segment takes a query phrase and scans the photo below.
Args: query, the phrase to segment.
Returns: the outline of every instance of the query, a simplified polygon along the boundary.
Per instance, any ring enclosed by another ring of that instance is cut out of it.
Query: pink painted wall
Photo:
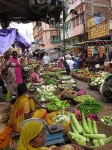
[[[81,24],[77,26],[72,29],[72,36],[80,35],[80,34],[84,33],[84,28],[82,24]]]
[[[47,23],[42,22],[42,30],[40,31],[41,33],[40,39],[38,40],[43,39],[43,43],[45,44],[45,50],[49,49],[58,48],[60,45],[60,43],[51,43],[51,36],[50,31],[54,30],[52,31],[58,30],[54,27],[51,28],[50,25],[46,24]]]
[[[74,0],[76,1],[72,4],[71,2],[71,8],[75,8],[81,4],[81,3],[85,1],[83,0]]]
[[[76,26],[73,26],[73,22],[75,17],[76,18],[76,15],[72,15],[72,18],[71,21],[72,21],[72,36],[76,36],[84,33],[84,27],[83,27],[83,24],[80,23],[80,19],[79,19],[79,25]],[[70,9],[76,9],[77,11],[80,14],[82,10],[85,10],[85,7],[84,4],[83,5],[81,3],[84,2],[84,0],[76,0],[73,4],[71,4]],[[80,17],[79,18],[80,18]]]

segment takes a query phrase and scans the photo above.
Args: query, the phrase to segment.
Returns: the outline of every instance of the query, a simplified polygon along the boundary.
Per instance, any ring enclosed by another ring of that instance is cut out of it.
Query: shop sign
[[[104,22],[98,25],[96,25],[88,29],[88,38],[89,40],[102,37],[110,35],[110,31],[112,28],[112,21],[107,21],[109,22]]]
[[[95,25],[94,22],[94,17],[92,18],[87,21],[87,27],[89,28]]]
[[[50,31],[50,35],[53,36],[59,36],[59,31]]]

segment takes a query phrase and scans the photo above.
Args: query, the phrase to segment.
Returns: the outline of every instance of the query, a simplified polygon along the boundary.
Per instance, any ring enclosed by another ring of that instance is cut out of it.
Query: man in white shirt
[[[50,64],[50,59],[47,52],[46,54],[45,52],[45,56],[43,58],[43,64],[46,72],[48,72],[49,62]]]
[[[69,59],[68,57],[66,61],[70,69],[71,72],[74,68],[75,63],[69,56]]]

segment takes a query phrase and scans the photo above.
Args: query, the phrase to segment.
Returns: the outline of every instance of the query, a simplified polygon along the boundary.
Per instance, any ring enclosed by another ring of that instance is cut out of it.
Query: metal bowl
[[[38,122],[42,123],[44,127],[46,126],[46,122],[42,119],[38,118],[29,118],[31,119],[27,119],[22,122],[21,127],[22,127],[28,122],[35,121],[33,122]]]

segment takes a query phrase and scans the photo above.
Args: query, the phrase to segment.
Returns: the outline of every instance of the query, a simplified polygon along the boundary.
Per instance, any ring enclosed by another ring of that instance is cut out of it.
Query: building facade
[[[41,42],[41,45],[43,44],[45,46],[41,46],[40,47],[40,49],[44,49],[47,53],[48,52],[52,59],[57,59],[60,48],[60,37],[59,24],[54,22],[56,21],[52,18],[50,21],[50,25],[43,22],[38,21],[38,22],[33,23],[33,30],[34,40],[39,42],[40,44]]]
[[[73,49],[72,45],[74,45],[78,43],[79,42],[87,41],[88,40],[88,36],[87,21],[94,16],[98,16],[98,15],[103,17],[107,19],[108,20],[110,15],[110,11],[109,9],[111,0],[72,0],[68,1],[70,2],[69,12],[65,23],[65,46],[68,51],[72,50]],[[76,9],[78,13],[78,15],[72,14],[74,13],[70,13],[70,9],[71,11],[72,9]],[[63,31],[61,31],[61,40],[63,40]]]
[[[64,23],[60,22],[60,25],[55,23],[54,19],[51,19],[50,24],[51,25],[45,24],[47,23],[41,22],[33,23],[34,29],[33,27],[34,37],[35,42],[36,40],[45,45],[46,46],[41,48],[43,49],[53,55],[52,56],[53,58],[57,57],[61,47],[63,50],[63,43],[65,43],[65,50],[68,52],[72,50],[73,50],[73,45],[74,45],[80,42],[87,41],[88,39],[88,31],[87,24],[88,20],[94,16],[99,16],[103,17],[107,20],[109,20],[110,14],[110,9],[109,9],[112,3],[112,1],[110,0],[65,0],[65,2],[67,2],[69,8],[67,17],[65,23],[64,30],[63,28],[63,24]],[[74,9],[77,9],[75,10],[79,13],[76,15],[74,14],[69,11]],[[61,17],[63,20],[63,15]]]

